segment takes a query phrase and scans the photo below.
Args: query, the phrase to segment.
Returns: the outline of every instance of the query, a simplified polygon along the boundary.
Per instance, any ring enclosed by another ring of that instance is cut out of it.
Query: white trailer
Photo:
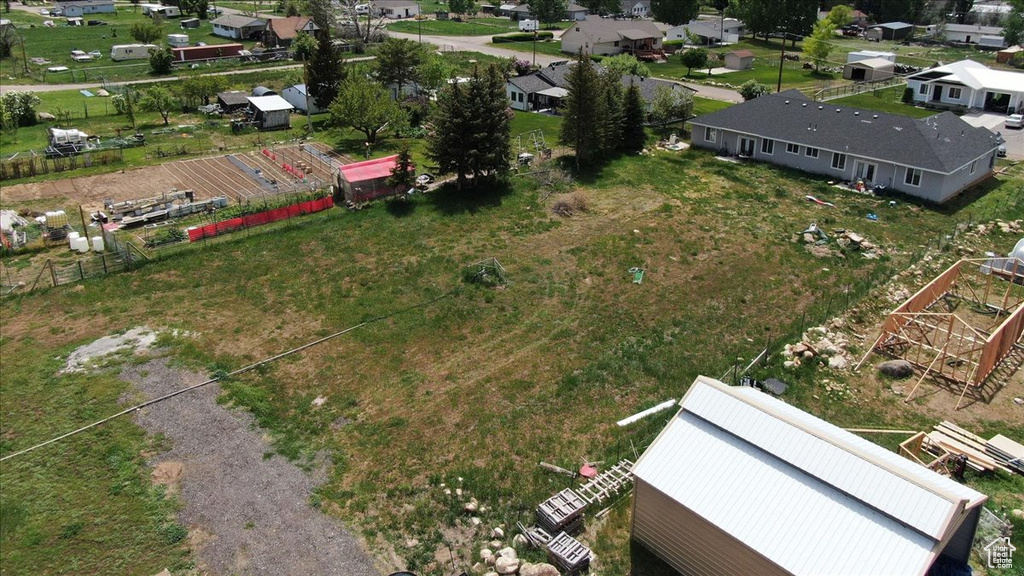
[[[174,47],[185,47],[189,45],[189,38],[187,34],[167,34],[167,45]]]
[[[114,61],[119,61],[137,59],[148,59],[151,51],[158,50],[158,46],[151,44],[121,44],[121,45],[112,45],[110,58]]]

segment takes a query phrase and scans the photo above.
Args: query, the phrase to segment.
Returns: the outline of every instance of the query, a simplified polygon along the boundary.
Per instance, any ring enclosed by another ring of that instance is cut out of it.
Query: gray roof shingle
[[[996,136],[987,129],[973,127],[951,112],[945,112],[922,119],[815,102],[794,89],[786,92],[761,97],[691,120],[694,125],[707,126],[876,159],[935,172],[950,173],[998,147]]]
[[[533,94],[552,87],[568,88],[567,76],[574,64],[549,65],[532,74],[510,78],[509,82],[527,94]],[[673,90],[695,92],[695,90],[674,82],[651,78],[644,78],[632,75],[622,75],[621,82],[624,88],[628,88],[631,83],[636,83],[640,88],[642,96],[646,102],[652,102],[658,86],[665,86]],[[595,64],[596,69],[600,72],[604,68]]]

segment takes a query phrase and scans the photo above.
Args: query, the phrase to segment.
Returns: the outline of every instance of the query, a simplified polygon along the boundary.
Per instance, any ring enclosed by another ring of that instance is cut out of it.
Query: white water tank
[[[92,249],[96,252],[104,252],[104,241],[102,236],[93,236],[91,239]]]
[[[81,253],[85,253],[89,251],[89,243],[88,239],[83,237],[79,237],[72,240],[72,249],[77,251]]]
[[[1014,257],[1019,259],[1024,260],[1024,237],[1017,242],[1017,243],[1012,251],[1010,252],[1009,257],[1014,258]]]
[[[76,240],[80,237],[79,233],[75,232],[70,232],[67,237],[69,244],[69,249],[76,250]]]

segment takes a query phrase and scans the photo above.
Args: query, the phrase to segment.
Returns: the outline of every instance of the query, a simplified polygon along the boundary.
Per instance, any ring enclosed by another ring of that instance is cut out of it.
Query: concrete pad
[[[987,112],[971,112],[960,117],[971,126],[986,128],[995,133],[1001,134],[1006,142],[1007,152],[1007,158],[1014,160],[1024,160],[1024,130],[1005,128],[1004,124],[1006,115]]]

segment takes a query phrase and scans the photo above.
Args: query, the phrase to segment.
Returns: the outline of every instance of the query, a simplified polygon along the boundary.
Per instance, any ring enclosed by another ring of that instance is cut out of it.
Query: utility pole
[[[777,88],[777,92],[781,92],[781,84],[782,80],[783,66],[785,50],[785,44],[787,33],[788,32],[784,31],[782,37],[779,68]]]
[[[533,40],[533,61],[532,65],[536,67],[536,45],[538,36],[538,32],[536,28],[534,29]]]
[[[308,67],[306,64],[306,57],[303,53],[303,80],[305,89],[304,93],[307,122],[309,132],[313,133],[313,127],[311,119],[310,104],[310,87],[308,77]],[[332,51],[334,48],[333,44],[331,44]],[[330,30],[326,33],[330,34]]]
[[[417,13],[416,17],[418,25],[418,40],[421,45],[422,43],[422,20],[423,16],[421,12],[421,6],[419,2],[417,2]]]

